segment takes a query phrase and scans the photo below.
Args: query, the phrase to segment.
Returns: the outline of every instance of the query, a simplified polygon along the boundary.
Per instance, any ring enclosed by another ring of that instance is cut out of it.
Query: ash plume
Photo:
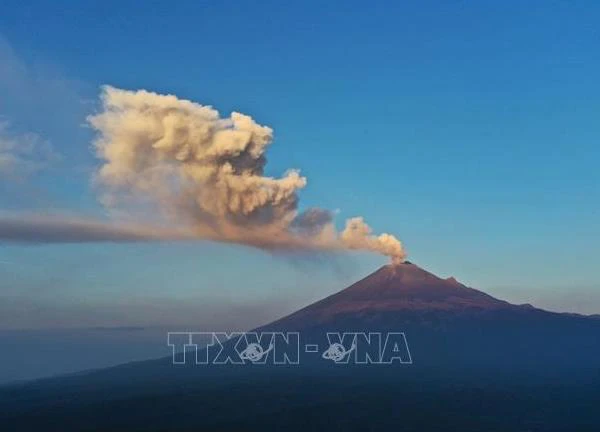
[[[349,218],[343,231],[337,231],[332,212],[316,208],[298,211],[299,191],[307,185],[307,179],[297,170],[290,169],[280,177],[265,176],[266,151],[273,141],[273,130],[254,121],[250,116],[235,112],[228,117],[221,117],[215,109],[170,95],[163,95],[143,90],[129,91],[107,86],[102,89],[100,111],[86,119],[97,133],[93,146],[101,164],[94,177],[94,184],[98,188],[101,202],[110,212],[128,220],[137,221],[141,210],[155,220],[159,218],[162,229],[153,234],[149,224],[134,230],[134,224],[105,224],[52,220],[46,223],[32,223],[45,228],[26,230],[30,221],[0,220],[0,240],[16,241],[20,238],[30,242],[42,233],[42,241],[91,241],[154,240],[167,238],[174,232],[173,239],[201,239],[242,244],[268,250],[367,250],[389,256],[396,262],[404,260],[405,253],[401,244],[394,236],[387,234],[375,236],[362,218]],[[48,235],[49,229],[56,231],[56,235]]]
[[[344,245],[350,249],[366,250],[379,253],[391,257],[393,264],[401,264],[406,258],[406,254],[400,242],[392,235],[385,233],[377,236],[372,234],[372,230],[364,221],[362,217],[354,217],[346,221],[346,226],[341,235],[341,239]]]
[[[362,249],[381,253],[401,261],[405,254],[399,241],[391,235],[372,236],[370,229],[361,218],[349,219],[345,231],[337,233],[331,212],[319,209],[310,209],[300,213],[298,209],[298,192],[307,185],[307,179],[297,170],[289,170],[278,178],[265,176],[266,150],[273,140],[273,130],[254,121],[250,116],[235,112],[223,119],[215,109],[169,95],[163,95],[143,90],[129,91],[106,86],[101,94],[102,110],[87,119],[99,135],[94,145],[98,156],[103,162],[95,178],[102,191],[102,201],[107,207],[120,209],[132,204],[156,208],[173,223],[189,227],[195,236],[218,241],[238,243],[266,249]]]

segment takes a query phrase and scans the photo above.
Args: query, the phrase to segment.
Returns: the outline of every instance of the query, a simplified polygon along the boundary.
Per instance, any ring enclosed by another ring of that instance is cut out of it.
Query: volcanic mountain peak
[[[417,308],[452,309],[458,307],[498,308],[509,304],[492,297],[480,291],[467,287],[453,278],[443,279],[409,262],[384,266],[372,274],[333,296],[339,301],[369,302],[375,307],[409,309]]]
[[[395,287],[405,286],[415,284],[425,284],[437,282],[442,280],[433,274],[428,272],[409,261],[399,264],[389,264],[382,267],[370,275],[353,285],[360,285],[379,286],[392,283]]]
[[[408,261],[403,263],[386,265],[345,289],[304,308],[272,324],[313,324],[327,322],[341,316],[362,316],[366,314],[393,313],[403,314],[410,311],[424,312],[429,311],[476,311],[506,309],[519,307],[493,297],[485,293],[466,286],[453,278],[443,279]]]

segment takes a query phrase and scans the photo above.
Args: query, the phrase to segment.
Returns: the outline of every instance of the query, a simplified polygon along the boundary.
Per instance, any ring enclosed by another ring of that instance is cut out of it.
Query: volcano
[[[305,343],[323,344],[323,335],[329,332],[402,332],[406,334],[414,362],[413,367],[452,371],[474,369],[500,372],[515,371],[538,371],[542,364],[546,370],[562,371],[577,368],[595,368],[597,364],[590,353],[600,354],[600,321],[595,317],[546,311],[529,305],[515,305],[465,285],[452,278],[441,278],[410,262],[386,265],[345,289],[258,329],[256,331],[299,331]]]
[[[263,327],[257,330],[301,330],[309,328],[326,327],[342,329],[351,321],[354,330],[362,328],[369,330],[379,327],[388,328],[399,323],[411,323],[428,327],[434,322],[458,322],[465,319],[471,319],[487,321],[502,317],[505,323],[511,323],[510,315],[514,318],[549,316],[559,318],[568,315],[548,312],[536,308],[530,305],[515,305],[463,284],[452,277],[444,279],[437,276],[408,261],[401,264],[392,264],[386,265],[359,281],[342,290]],[[568,317],[585,317],[569,314]]]
[[[341,318],[351,316],[357,317],[371,316],[378,313],[395,313],[399,316],[416,311],[429,312],[434,311],[459,313],[514,309],[519,307],[462,284],[453,278],[443,279],[407,261],[406,263],[385,265],[370,275],[339,292],[300,310],[281,320],[274,322],[273,326],[289,326],[301,328],[319,323],[332,323]]]
[[[327,344],[326,333],[402,332],[406,337],[412,362],[393,366],[336,364],[307,353],[296,366],[262,366],[254,364],[198,367],[193,363],[173,365],[171,357],[134,363],[0,389],[0,429],[5,430],[90,430],[142,430],[386,430],[401,428],[412,431],[443,430],[486,431],[525,430],[537,431],[600,430],[596,407],[600,400],[600,320],[596,317],[545,311],[529,305],[515,305],[465,285],[452,278],[441,278],[409,262],[385,266],[345,289],[255,330],[260,332],[300,332],[300,346]]]

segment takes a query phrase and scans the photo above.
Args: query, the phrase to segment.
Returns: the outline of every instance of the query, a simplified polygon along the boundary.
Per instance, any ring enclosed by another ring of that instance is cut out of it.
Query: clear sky
[[[309,183],[301,193],[301,207],[339,208],[338,221],[361,214],[377,232],[391,232],[404,242],[411,260],[442,277],[450,276],[509,301],[584,313],[600,313],[599,245],[600,235],[600,3],[593,1],[517,1],[325,2],[237,1],[128,2],[120,1],[45,2],[4,0],[0,5],[0,113],[4,140],[25,137],[44,153],[44,167],[23,178],[0,178],[0,211],[55,211],[101,216],[104,212],[89,178],[98,165],[90,145],[94,134],[85,124],[85,117],[97,110],[100,85],[169,93],[217,108],[224,116],[238,110],[275,129],[275,140],[268,152],[267,174],[279,176],[289,168],[301,168]],[[344,254],[296,260],[231,244],[166,244],[0,245],[0,328],[113,325],[190,325],[251,326],[275,318],[342,288],[387,261],[369,254]]]

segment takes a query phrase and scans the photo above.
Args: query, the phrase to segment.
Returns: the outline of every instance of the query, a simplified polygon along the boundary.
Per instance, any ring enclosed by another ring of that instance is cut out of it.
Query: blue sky
[[[531,302],[550,309],[600,313],[600,283],[597,272],[600,198],[600,94],[599,5],[595,2],[485,2],[346,2],[343,7],[319,2],[178,2],[148,2],[143,8],[134,2],[4,2],[0,6],[0,113],[14,135],[35,133],[40,141],[49,141],[61,158],[26,181],[0,180],[0,209],[13,211],[50,209],[92,215],[104,213],[89,179],[98,163],[91,150],[92,131],[85,127],[85,117],[96,110],[101,84],[168,93],[213,106],[226,115],[236,109],[275,129],[275,141],[268,153],[267,174],[278,176],[289,168],[300,168],[310,183],[301,193],[301,205],[339,209],[338,221],[360,214],[379,232],[395,233],[404,243],[412,261],[442,276],[454,275],[461,281],[513,302]],[[1,327],[116,325],[179,325],[209,322],[217,316],[223,325],[251,326],[288,312],[339,289],[385,263],[385,259],[362,253],[297,261],[235,245],[194,244],[0,246]]]

